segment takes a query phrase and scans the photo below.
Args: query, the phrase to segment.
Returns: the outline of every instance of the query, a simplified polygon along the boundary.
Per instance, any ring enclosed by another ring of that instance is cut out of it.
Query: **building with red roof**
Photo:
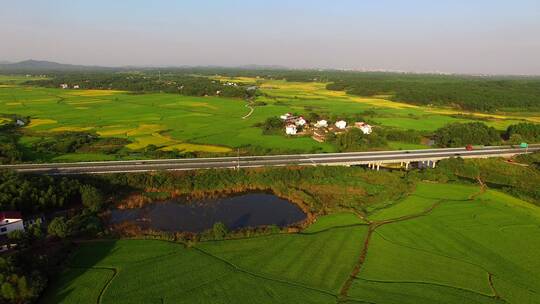
[[[0,212],[0,235],[4,235],[7,234],[12,231],[17,230],[24,230],[24,228],[22,216],[20,212],[14,211],[4,211]]]

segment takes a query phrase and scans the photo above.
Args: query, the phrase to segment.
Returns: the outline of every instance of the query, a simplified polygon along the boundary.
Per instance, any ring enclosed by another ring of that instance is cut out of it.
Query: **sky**
[[[364,70],[389,70],[413,72],[434,72],[480,74],[540,74],[540,0],[430,0],[161,0],[145,1],[141,0],[21,0],[17,1],[2,1],[0,9],[0,61],[47,60],[65,63],[110,66],[178,66],[182,65],[203,66],[277,65],[294,68],[330,68]]]

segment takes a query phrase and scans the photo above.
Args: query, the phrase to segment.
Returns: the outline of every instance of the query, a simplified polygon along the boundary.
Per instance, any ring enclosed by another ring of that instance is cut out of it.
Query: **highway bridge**
[[[531,145],[527,148],[522,148],[515,146],[487,146],[470,150],[463,148],[450,148],[411,150],[335,153],[253,156],[206,158],[142,160],[63,163],[49,163],[29,164],[1,165],[0,169],[12,169],[19,172],[55,175],[82,174],[95,174],[141,172],[164,170],[192,170],[222,168],[245,168],[271,166],[299,166],[338,165],[343,166],[364,165],[377,170],[382,166],[390,164],[398,164],[407,169],[411,165],[426,167],[435,167],[438,160],[454,157],[469,158],[508,157],[518,154],[540,151],[540,145]]]

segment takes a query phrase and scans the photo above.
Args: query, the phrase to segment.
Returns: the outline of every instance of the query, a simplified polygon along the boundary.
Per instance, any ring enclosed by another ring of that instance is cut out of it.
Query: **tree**
[[[70,229],[68,224],[64,217],[56,217],[49,223],[48,228],[48,235],[58,237],[63,239],[70,235]]]
[[[213,225],[212,230],[213,238],[216,240],[220,240],[224,239],[227,234],[228,234],[228,230],[226,226],[222,222],[218,222]]]
[[[93,212],[95,212],[99,211],[102,207],[104,200],[102,193],[99,190],[92,186],[88,185],[84,185],[82,186],[81,187],[81,198],[83,205]]]
[[[520,124],[511,125],[507,128],[506,137],[513,143],[518,143],[522,141],[540,142],[540,124],[524,123],[518,123]]]
[[[30,303],[36,299],[45,286],[45,278],[37,273],[30,274],[22,272],[22,269],[14,264],[14,259],[0,257],[0,303]]]
[[[499,144],[501,140],[499,133],[493,127],[489,127],[482,123],[478,122],[474,122],[472,123],[454,123],[438,129],[435,133],[435,140],[438,146],[443,147],[462,147],[470,144],[491,145]]]
[[[276,117],[269,117],[271,118],[267,118],[262,127],[263,129],[263,134],[271,134],[275,132],[283,127],[283,122],[280,118]]]

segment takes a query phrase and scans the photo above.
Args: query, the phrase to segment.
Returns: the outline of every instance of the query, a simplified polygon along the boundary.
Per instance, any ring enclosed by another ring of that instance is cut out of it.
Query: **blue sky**
[[[422,72],[435,71],[464,73],[517,74],[540,74],[540,0],[491,1],[477,0],[462,1],[386,0],[326,0],[274,0],[184,1],[162,0],[147,1],[133,0],[98,1],[24,0],[3,3],[0,12],[0,60],[16,61],[30,58],[80,64],[115,65],[218,65],[231,66],[248,64],[281,65],[290,67],[372,69],[385,69]]]

